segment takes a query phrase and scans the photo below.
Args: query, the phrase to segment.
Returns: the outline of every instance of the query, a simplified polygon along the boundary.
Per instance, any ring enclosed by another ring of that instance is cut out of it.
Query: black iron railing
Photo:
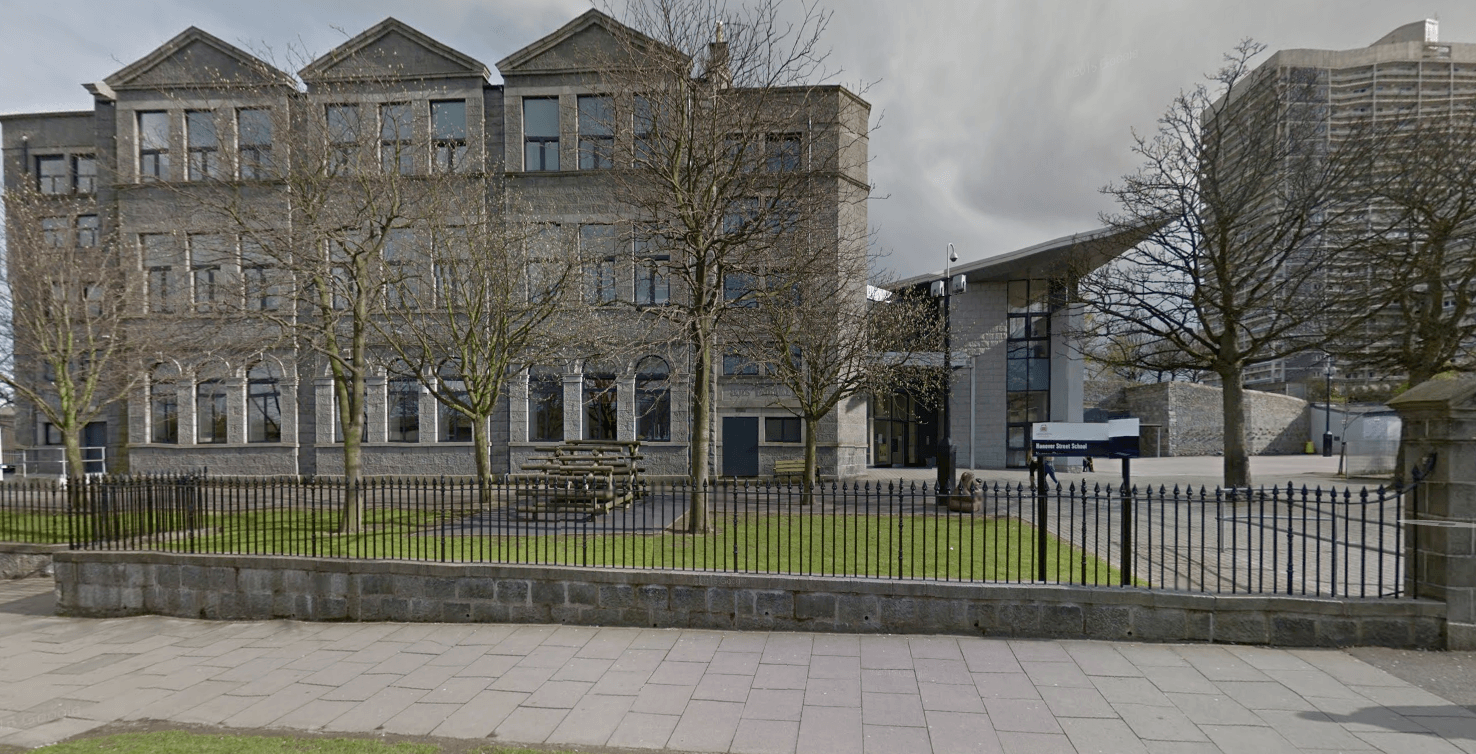
[[[952,512],[932,485],[918,483],[823,484],[806,491],[797,485],[726,481],[698,489],[683,483],[643,483],[615,494],[599,485],[522,479],[480,487],[473,479],[377,478],[351,487],[338,478],[231,479],[189,475],[106,477],[75,484],[12,482],[0,485],[0,540],[65,542],[75,549],[136,549],[205,553],[266,554],[835,576],[853,578],[1123,586],[1198,592],[1370,597],[1400,596],[1404,589],[1403,499],[1412,489],[1312,489],[1287,486],[1248,490],[1061,486],[1040,494],[1025,485],[980,485]],[[694,524],[705,510],[706,529]]]

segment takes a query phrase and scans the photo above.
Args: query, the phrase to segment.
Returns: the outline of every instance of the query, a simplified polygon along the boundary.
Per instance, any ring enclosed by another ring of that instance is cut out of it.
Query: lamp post
[[[958,257],[953,244],[949,242],[942,285],[942,294],[944,314],[944,380],[941,416],[941,435],[937,458],[937,487],[940,504],[947,502],[946,498],[953,493],[955,480],[956,452],[951,437],[952,362],[951,355],[951,298],[952,286],[951,265],[957,261]]]
[[[1325,430],[1323,435],[1322,452],[1322,457],[1331,457],[1333,453],[1333,436],[1330,429],[1331,409],[1331,378],[1333,370],[1332,356],[1328,355],[1325,360]]]

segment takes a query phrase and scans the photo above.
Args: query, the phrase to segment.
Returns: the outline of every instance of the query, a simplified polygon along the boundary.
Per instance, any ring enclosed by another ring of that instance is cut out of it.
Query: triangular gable
[[[252,55],[196,27],[190,27],[152,52],[108,77],[104,83],[113,90],[161,89],[199,86],[228,88],[269,84],[292,85],[290,76]]]
[[[368,80],[380,81],[470,77],[489,78],[490,73],[483,63],[439,42],[392,17],[358,35],[310,63],[299,72],[304,81],[313,82]]]
[[[630,45],[643,49],[658,50],[684,57],[682,53],[628,27],[596,8],[586,12],[552,33],[502,59],[495,66],[505,75],[512,73],[550,73],[588,70]]]

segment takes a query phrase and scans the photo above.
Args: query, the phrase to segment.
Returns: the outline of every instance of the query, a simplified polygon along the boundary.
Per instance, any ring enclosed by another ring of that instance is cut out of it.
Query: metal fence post
[[[1122,531],[1120,547],[1120,569],[1122,586],[1131,586],[1133,582],[1133,549],[1132,545],[1133,527],[1133,505],[1132,492],[1130,486],[1130,457],[1122,457],[1122,464],[1123,477],[1121,499],[1121,521]]]

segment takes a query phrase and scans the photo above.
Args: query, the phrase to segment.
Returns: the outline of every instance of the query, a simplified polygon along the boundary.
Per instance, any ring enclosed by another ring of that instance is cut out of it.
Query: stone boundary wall
[[[1216,455],[1223,452],[1223,418],[1221,389],[1217,387],[1185,382],[1166,382],[1130,386],[1122,391],[1121,405],[1132,416],[1140,418],[1144,424],[1160,425],[1163,429],[1162,456]],[[1249,452],[1253,455],[1303,454],[1309,430],[1308,403],[1300,398],[1246,389],[1246,433]]]
[[[54,553],[68,550],[66,545],[44,545],[20,543],[0,542],[0,580],[13,579],[52,575],[52,562]]]
[[[1142,589],[948,583],[557,567],[128,552],[66,551],[55,555],[58,614],[87,617],[157,614],[188,618],[255,620],[562,623],[582,625],[886,633],[932,633],[1001,636],[1325,646],[1372,645],[1436,649],[1444,646],[1445,604],[1427,600],[1344,600],[1261,596],[1226,596],[1160,592]]]

